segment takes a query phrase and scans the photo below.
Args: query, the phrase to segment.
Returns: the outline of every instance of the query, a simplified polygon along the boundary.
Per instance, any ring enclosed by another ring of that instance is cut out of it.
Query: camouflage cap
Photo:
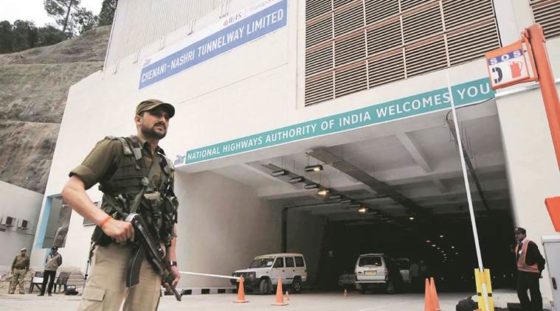
[[[175,112],[175,109],[171,104],[162,102],[162,101],[155,99],[149,99],[143,101],[139,103],[136,109],[136,114],[138,115],[142,113],[156,108],[159,107],[163,108],[169,115],[170,118],[174,116]]]

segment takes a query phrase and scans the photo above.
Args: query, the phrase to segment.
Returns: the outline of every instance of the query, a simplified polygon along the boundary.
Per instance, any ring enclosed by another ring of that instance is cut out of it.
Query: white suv
[[[289,285],[292,291],[296,293],[300,292],[302,288],[302,283],[307,281],[307,277],[306,262],[302,254],[296,253],[280,253],[278,254],[268,254],[255,257],[249,268],[241,270],[236,270],[232,275],[238,277],[243,276],[245,283],[245,288],[249,291],[254,291],[260,294],[271,294],[278,283],[278,280],[281,276],[283,285]],[[232,284],[236,284],[236,280],[232,280]]]
[[[391,258],[384,254],[380,253],[361,254],[356,262],[355,269],[356,280],[355,285],[356,289],[363,293],[368,289],[378,286],[384,287],[387,293],[392,294],[396,292],[397,287],[402,286],[402,278],[397,265]]]

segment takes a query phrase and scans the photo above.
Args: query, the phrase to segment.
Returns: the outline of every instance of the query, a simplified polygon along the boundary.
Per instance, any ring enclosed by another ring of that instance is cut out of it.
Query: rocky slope
[[[95,29],[78,37],[52,46],[36,48],[16,53],[0,55],[0,180],[37,192],[44,193],[61,120],[63,114],[69,87],[89,75],[102,69],[110,28],[106,26]]]

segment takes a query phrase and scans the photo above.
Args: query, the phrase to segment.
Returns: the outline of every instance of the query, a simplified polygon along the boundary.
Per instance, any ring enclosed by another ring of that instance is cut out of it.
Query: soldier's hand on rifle
[[[171,272],[173,276],[172,286],[175,287],[176,287],[180,279],[180,274],[177,266],[172,266],[171,268]]]
[[[131,223],[124,221],[122,221],[111,218],[110,220],[103,224],[101,228],[106,235],[114,239],[119,243],[125,242],[128,240],[134,240],[134,229]]]

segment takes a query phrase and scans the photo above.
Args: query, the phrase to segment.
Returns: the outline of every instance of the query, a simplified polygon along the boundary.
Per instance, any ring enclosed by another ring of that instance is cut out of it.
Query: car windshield
[[[359,266],[381,266],[381,258],[377,256],[367,256],[365,257],[360,257],[359,262]]]
[[[250,266],[250,268],[256,268],[271,267],[274,261],[274,258],[261,258],[257,259],[254,259]]]

